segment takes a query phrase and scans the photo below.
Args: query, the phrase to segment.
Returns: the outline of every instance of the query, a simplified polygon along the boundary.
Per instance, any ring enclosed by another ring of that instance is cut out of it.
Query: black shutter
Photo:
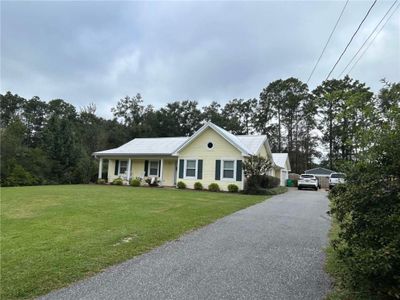
[[[221,160],[216,160],[215,175],[215,180],[220,180],[221,164]]]
[[[115,166],[114,175],[118,175],[119,165],[119,160],[115,160]]]
[[[179,161],[179,178],[183,178],[184,170],[184,161],[185,160],[181,159]]]
[[[203,160],[198,160],[198,167],[197,165],[198,169],[197,179],[202,179],[203,167]]]
[[[144,167],[144,176],[148,176],[148,169],[149,161],[147,160],[145,160]]]
[[[159,160],[158,167],[158,177],[162,176],[161,175],[161,160]]]
[[[237,160],[236,165],[236,181],[242,181],[242,160]]]

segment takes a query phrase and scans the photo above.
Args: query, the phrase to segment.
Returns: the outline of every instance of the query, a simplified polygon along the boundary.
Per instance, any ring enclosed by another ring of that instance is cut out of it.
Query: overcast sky
[[[294,76],[305,82],[326,41],[344,4],[340,1],[253,2],[76,2],[1,2],[1,94],[9,90],[27,98],[37,95],[45,101],[59,97],[79,107],[95,102],[100,116],[111,117],[110,109],[123,96],[141,93],[146,103],[158,107],[170,101],[191,99],[199,101],[202,106],[214,100],[224,103],[233,98],[246,98],[258,97],[261,90],[272,80]],[[376,92],[381,86],[380,79],[384,77],[391,81],[400,81],[400,12],[399,8],[362,59],[352,72],[352,76],[367,83]],[[350,1],[335,34],[310,83],[312,89],[325,78],[371,4],[372,1]],[[338,75],[393,2],[379,0],[333,75]]]

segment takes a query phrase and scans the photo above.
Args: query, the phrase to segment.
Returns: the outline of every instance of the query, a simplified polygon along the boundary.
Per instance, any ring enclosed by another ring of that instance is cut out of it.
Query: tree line
[[[0,95],[1,165],[1,182],[2,186],[62,183],[85,183],[96,180],[97,165],[91,155],[95,151],[117,147],[136,137],[190,136],[206,121],[210,121],[237,135],[242,135],[258,133],[267,135],[273,152],[289,152],[293,172],[298,173],[315,166],[316,159],[320,160],[322,165],[334,169],[340,169],[344,162],[357,160],[361,152],[369,146],[365,143],[364,128],[377,126],[387,119],[387,113],[393,105],[400,105],[400,83],[391,83],[384,81],[382,88],[376,95],[363,83],[349,77],[339,80],[335,79],[325,81],[312,91],[301,81],[295,78],[281,79],[271,82],[261,91],[259,99],[233,99],[222,105],[215,101],[201,108],[195,100],[173,101],[160,108],[145,104],[140,94],[123,98],[112,108],[113,118],[107,119],[97,116],[94,103],[79,109],[64,100],[57,99],[46,102],[36,96],[30,99],[26,99],[10,92]],[[327,149],[328,155],[323,155],[323,148]]]

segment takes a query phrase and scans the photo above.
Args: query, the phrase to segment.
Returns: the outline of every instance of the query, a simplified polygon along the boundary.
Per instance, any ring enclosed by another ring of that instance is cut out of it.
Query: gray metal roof
[[[310,169],[305,171],[304,173],[306,174],[321,175],[331,175],[329,174],[334,173],[336,172],[325,168],[319,167],[316,168]]]
[[[256,154],[266,139],[266,135],[237,135],[236,137],[243,146],[245,148],[246,148],[249,153],[253,155]]]
[[[178,147],[184,143],[190,137],[164,137],[162,138],[136,138],[125,144],[117,148],[101,151],[93,153],[94,155],[99,156],[105,156],[109,155],[113,156],[122,155],[131,155],[135,156],[144,155],[172,155]]]
[[[125,144],[117,148],[102,151],[94,152],[93,155],[98,156],[125,156],[130,155],[134,156],[157,155],[172,155],[177,154],[177,152],[187,145],[199,135],[207,128],[209,127],[213,129],[217,132],[236,148],[241,151],[243,155],[252,155],[257,153],[263,143],[267,143],[267,139],[266,135],[235,135],[208,121],[206,124],[190,137],[174,137],[152,138],[136,138]]]
[[[281,167],[282,168],[286,169],[286,161],[289,159],[288,154],[289,153],[272,153],[273,160],[277,166]],[[290,166],[290,162],[289,165],[288,171],[290,171],[291,170]]]

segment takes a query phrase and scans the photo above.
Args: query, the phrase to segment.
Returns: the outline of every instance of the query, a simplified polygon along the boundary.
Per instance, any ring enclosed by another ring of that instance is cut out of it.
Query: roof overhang
[[[172,157],[172,154],[170,153],[99,153],[95,152],[91,154],[96,158],[99,157],[148,157],[157,156]]]
[[[260,153],[259,152],[262,146],[265,146],[267,153],[272,163],[272,167],[275,168],[279,169],[283,169],[283,168],[279,166],[274,162],[272,153],[268,140],[267,136],[266,136],[263,141],[256,153]]]
[[[288,165],[288,166],[287,170],[290,171],[291,171],[291,167],[289,158],[289,154],[286,161]]]

